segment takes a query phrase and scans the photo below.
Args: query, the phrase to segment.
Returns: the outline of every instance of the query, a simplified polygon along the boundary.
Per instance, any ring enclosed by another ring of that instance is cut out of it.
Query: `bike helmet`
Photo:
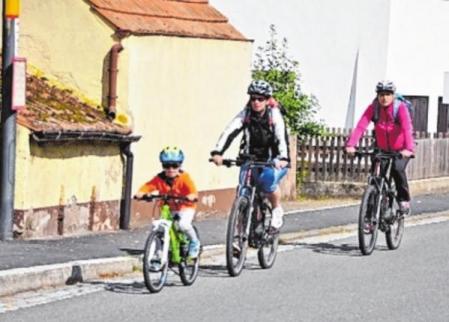
[[[160,153],[159,158],[161,163],[165,164],[166,163],[182,163],[184,160],[184,154],[182,150],[177,147],[165,147]]]
[[[273,93],[273,89],[271,85],[267,82],[263,80],[256,80],[252,81],[248,88],[247,93],[250,95],[254,94],[261,95],[267,97],[271,97]]]
[[[396,91],[396,87],[392,81],[386,80],[381,80],[383,81],[379,81],[376,86],[376,93],[383,92],[389,92],[393,93]]]

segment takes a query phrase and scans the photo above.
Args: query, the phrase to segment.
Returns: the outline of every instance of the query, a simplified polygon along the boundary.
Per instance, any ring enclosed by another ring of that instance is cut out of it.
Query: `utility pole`
[[[16,112],[13,108],[13,95],[12,91],[13,83],[12,79],[13,75],[13,59],[17,55],[18,39],[18,21],[20,4],[20,0],[3,0],[3,14],[2,65],[2,105],[0,125],[1,128],[0,147],[0,240],[7,240],[12,239],[12,235],[14,204],[15,170],[16,142]]]

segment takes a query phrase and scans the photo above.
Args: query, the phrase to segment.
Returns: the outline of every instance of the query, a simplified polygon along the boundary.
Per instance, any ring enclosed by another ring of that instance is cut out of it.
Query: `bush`
[[[324,133],[324,125],[320,122],[315,121],[315,116],[319,107],[318,102],[313,95],[309,96],[301,92],[300,82],[299,63],[287,56],[288,43],[285,37],[280,44],[277,38],[277,33],[274,25],[270,25],[270,38],[266,43],[264,47],[258,47],[256,53],[256,58],[253,66],[252,79],[262,79],[268,81],[274,87],[274,98],[286,109],[286,122],[292,133],[300,135],[299,137],[306,134],[315,135]]]

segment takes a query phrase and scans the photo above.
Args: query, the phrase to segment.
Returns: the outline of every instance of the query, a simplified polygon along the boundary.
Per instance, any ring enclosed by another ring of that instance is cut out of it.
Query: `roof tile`
[[[109,119],[104,112],[81,101],[73,95],[70,90],[62,89],[49,85],[45,79],[30,75],[27,75],[27,104],[25,109],[19,111],[17,115],[17,123],[35,132],[60,132],[64,133],[80,131],[81,132],[102,132],[114,134],[126,135],[131,133],[131,129],[114,123]]]
[[[137,34],[164,35],[219,39],[236,40],[248,40],[228,22],[228,19],[212,6],[210,6],[207,0],[89,0],[95,10],[102,16],[118,29],[128,31]]]

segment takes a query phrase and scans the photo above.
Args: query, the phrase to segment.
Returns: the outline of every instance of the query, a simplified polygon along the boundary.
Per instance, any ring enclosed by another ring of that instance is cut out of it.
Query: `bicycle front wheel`
[[[150,234],[145,244],[144,252],[143,265],[143,272],[145,284],[148,289],[151,293],[157,293],[163,288],[167,278],[168,272],[168,262],[162,263],[163,253],[162,255],[164,242],[169,242],[164,240],[164,236],[163,232],[154,231],[150,233]]]
[[[265,239],[261,245],[258,250],[258,259],[260,266],[264,269],[268,269],[272,267],[275,261],[277,255],[277,251],[279,242],[279,232],[273,233],[270,230],[271,217],[272,213],[271,214],[271,209],[267,209],[265,215],[270,217],[265,219]]]
[[[244,264],[248,245],[248,241],[245,235],[246,221],[246,215],[249,205],[248,198],[240,196],[234,202],[228,221],[226,240],[226,261],[228,273],[232,276],[238,276],[242,271]]]
[[[179,271],[181,280],[183,284],[183,285],[188,286],[192,285],[195,281],[198,275],[199,269],[199,263],[200,261],[201,249],[200,252],[196,258],[189,258],[188,256],[184,256],[180,265],[179,266]],[[199,234],[197,229],[194,225],[193,227],[196,233],[198,239],[200,239]]]
[[[375,247],[376,242],[378,233],[378,221],[376,217],[377,210],[378,206],[378,194],[377,189],[373,186],[369,185],[366,189],[363,195],[359,213],[358,233],[359,247],[363,255],[370,255],[373,251]]]

